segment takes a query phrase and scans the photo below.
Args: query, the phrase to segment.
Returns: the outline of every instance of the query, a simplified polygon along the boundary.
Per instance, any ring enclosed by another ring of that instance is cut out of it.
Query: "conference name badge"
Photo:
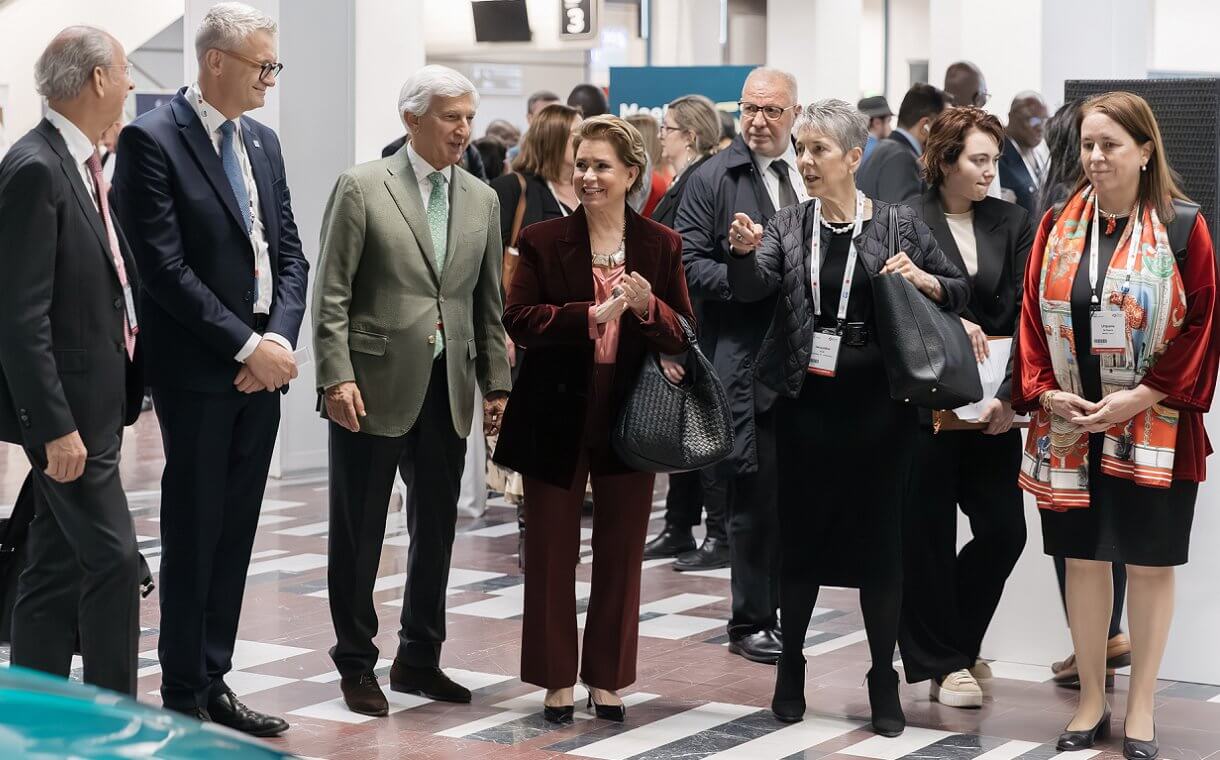
[[[842,339],[841,335],[836,331],[827,329],[815,331],[808,368],[808,373],[826,377],[834,377],[837,365],[837,359]]]
[[[1125,313],[1119,310],[1110,310],[1096,309],[1091,312],[1091,352],[1096,355],[1124,353],[1126,346]]]

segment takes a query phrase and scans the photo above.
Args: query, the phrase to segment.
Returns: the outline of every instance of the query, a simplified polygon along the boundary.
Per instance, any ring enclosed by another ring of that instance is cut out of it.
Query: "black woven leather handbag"
[[[627,466],[640,471],[659,473],[681,472],[701,469],[726,457],[731,453],[734,443],[732,420],[725,392],[710,362],[701,352],[694,331],[685,319],[679,316],[679,320],[690,345],[684,381],[677,386],[664,377],[658,355],[652,354],[646,358],[632,390],[627,397],[611,435],[612,448]]]
[[[892,399],[935,410],[953,409],[980,400],[983,392],[972,346],[958,315],[942,310],[904,277],[898,274],[878,274],[872,278],[872,285],[877,332]],[[888,252],[891,257],[898,253],[898,222],[896,206],[890,205],[889,210]]]

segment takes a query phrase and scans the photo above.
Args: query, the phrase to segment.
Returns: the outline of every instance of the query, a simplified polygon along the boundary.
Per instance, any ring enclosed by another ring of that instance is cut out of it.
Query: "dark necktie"
[[[769,168],[777,175],[779,183],[779,194],[780,208],[784,208],[798,204],[798,198],[792,185],[786,161],[782,159],[776,159],[771,163]]]

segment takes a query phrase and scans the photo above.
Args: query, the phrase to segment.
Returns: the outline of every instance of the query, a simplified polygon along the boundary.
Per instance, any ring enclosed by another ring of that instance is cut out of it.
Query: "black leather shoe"
[[[202,722],[213,722],[207,711],[202,708],[197,707],[177,708],[178,707],[165,706],[164,709]]]
[[[244,705],[231,690],[227,689],[220,694],[213,696],[206,710],[213,722],[256,737],[270,737],[277,736],[288,730],[289,724],[281,718],[257,712]]]
[[[453,681],[438,668],[417,668],[405,665],[396,658],[390,671],[390,686],[392,691],[420,695],[434,700],[458,703],[471,703],[471,691]]]
[[[1159,745],[1155,737],[1155,729],[1154,731],[1154,738],[1149,741],[1131,739],[1125,736],[1123,742],[1123,751],[1124,757],[1128,760],[1153,760],[1159,756]]]
[[[804,694],[806,662],[802,655],[790,658],[781,655],[777,663],[777,675],[771,707],[776,719],[786,723],[794,723],[802,720],[806,707]]]
[[[873,729],[877,734],[888,737],[895,737],[902,734],[906,725],[905,716],[900,703],[897,674],[892,667],[880,670],[875,667],[867,673],[868,689]]]
[[[765,630],[730,639],[729,651],[751,661],[766,664],[775,664],[779,658],[782,648],[779,638],[771,630]]]
[[[1057,740],[1057,749],[1063,751],[1081,750],[1091,748],[1097,740],[1106,738],[1110,735],[1111,711],[1107,704],[1097,724],[1087,730],[1065,730]]]
[[[726,541],[710,537],[705,539],[698,549],[679,556],[672,566],[675,571],[680,572],[703,571],[730,567],[730,560],[729,547]]]
[[[341,678],[340,685],[345,703],[350,710],[355,713],[377,717],[388,715],[388,702],[373,672],[369,671],[356,676]]]
[[[643,559],[647,560],[675,557],[695,550],[695,542],[689,527],[683,528],[672,526],[667,524],[660,534],[644,545]]]
[[[574,723],[574,705],[558,706],[544,706],[543,715],[545,721],[549,723],[562,724]]]

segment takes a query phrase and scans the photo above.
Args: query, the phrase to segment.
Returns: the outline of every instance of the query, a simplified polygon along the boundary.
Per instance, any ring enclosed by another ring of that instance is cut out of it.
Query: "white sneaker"
[[[987,662],[980,659],[978,659],[973,666],[969,668],[969,672],[980,685],[984,685],[988,682],[993,680],[994,676],[992,670]]]
[[[949,674],[938,683],[936,679],[932,679],[930,686],[930,698],[947,706],[963,708],[977,708],[982,706],[983,698],[982,689],[969,670],[963,669]]]

